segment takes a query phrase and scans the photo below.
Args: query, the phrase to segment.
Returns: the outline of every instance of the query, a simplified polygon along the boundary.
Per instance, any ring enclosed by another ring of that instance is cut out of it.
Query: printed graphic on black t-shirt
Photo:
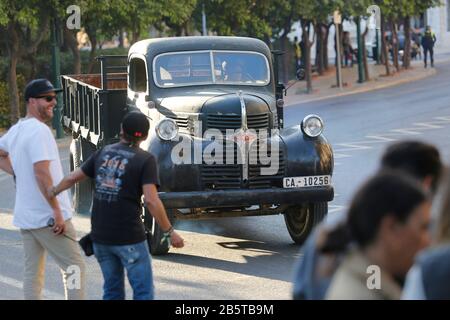
[[[142,211],[141,202],[143,185],[148,184],[159,185],[156,161],[153,155],[139,148],[134,148],[122,143],[117,143],[105,147],[95,153],[82,164],[81,168],[84,173],[95,180],[95,187],[91,220],[91,236],[94,242],[110,245],[126,245],[144,241],[146,237],[141,217]]]
[[[100,168],[99,166],[95,179],[96,185],[95,199],[111,202],[109,201],[117,201],[118,195],[123,184],[122,177],[125,172],[127,164],[128,164],[130,159],[136,154],[122,150],[117,150],[117,155],[112,155],[107,153],[102,155]]]

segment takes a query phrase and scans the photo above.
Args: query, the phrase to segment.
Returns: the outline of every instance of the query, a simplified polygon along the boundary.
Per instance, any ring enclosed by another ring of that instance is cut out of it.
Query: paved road
[[[169,256],[153,258],[153,264],[157,299],[290,299],[292,265],[300,256],[298,249],[289,239],[282,216],[265,217],[231,218],[216,220],[184,221],[177,225],[187,242],[186,247],[180,250],[174,250]],[[450,106],[448,100],[448,89],[450,85],[450,64],[438,66],[438,75],[420,82],[374,92],[337,98],[313,103],[294,105],[286,108],[287,125],[298,124],[307,113],[315,113],[322,116],[326,124],[325,133],[336,153],[334,183],[337,196],[330,206],[330,218],[343,213],[358,185],[376,170],[381,153],[390,142],[403,139],[419,139],[436,143],[445,160],[450,159]],[[17,230],[11,226],[11,214],[0,214],[0,299],[21,299],[22,255],[20,236]],[[62,287],[58,270],[50,258],[47,264],[46,293],[47,298],[62,298]],[[88,258],[88,299],[101,299],[101,275],[94,258]],[[14,203],[14,191],[11,179],[0,173],[0,212],[10,212]],[[77,217],[76,224],[81,234],[89,229],[88,218]],[[68,167],[68,148],[61,148],[61,153],[67,173]]]

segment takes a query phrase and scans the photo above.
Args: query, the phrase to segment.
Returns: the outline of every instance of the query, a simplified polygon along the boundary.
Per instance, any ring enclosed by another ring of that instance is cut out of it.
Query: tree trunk
[[[343,51],[342,39],[343,35],[343,28],[342,24],[339,24],[337,29],[335,32],[339,32],[340,49],[341,65],[342,67]],[[335,58],[336,56],[335,63],[336,68],[337,66],[337,53],[336,38],[336,34],[334,38],[335,48]]]
[[[289,56],[290,58],[289,51],[289,41],[285,32],[280,38],[280,44],[282,53],[283,51],[282,60],[282,75],[283,83],[288,83],[289,79],[289,65],[290,61]]]
[[[316,64],[319,75],[323,75],[324,71],[324,60],[323,62],[324,57],[323,50],[324,50],[323,45],[324,44],[323,37],[322,23],[317,23],[315,26],[317,36],[316,43],[316,60],[315,64]]]
[[[89,56],[89,60],[88,69],[87,73],[89,74],[93,72],[93,67],[94,69],[96,50],[97,44],[97,40],[96,35],[91,35],[89,32],[88,34],[91,44],[91,50]]]
[[[185,36],[189,36],[191,35],[190,32],[190,28],[189,21],[187,21],[183,23],[183,27],[184,33]]]
[[[11,21],[8,26],[9,41],[6,41],[7,45],[7,49],[9,58],[8,75],[8,87],[9,91],[10,111],[10,121],[11,125],[16,123],[20,116],[20,106],[18,90],[17,85],[17,75],[16,70],[17,64],[19,57],[19,52],[20,48],[19,37],[16,28],[17,26],[15,21]]]
[[[411,34],[410,21],[410,17],[408,16],[404,18],[404,22],[405,42],[404,51],[403,62],[403,66],[406,70],[410,68],[411,56]]]
[[[323,38],[323,49],[324,47],[323,53],[324,69],[327,70],[329,69],[328,54],[328,45],[329,31],[332,24],[328,24],[326,27],[325,32],[325,34]]]
[[[119,31],[118,40],[118,47],[120,48],[124,48],[124,40],[123,33],[124,31],[122,27]]]
[[[398,54],[399,52],[398,34],[397,31],[397,23],[394,22],[396,21],[391,21],[392,39],[392,46],[393,58],[393,62],[397,72],[399,72],[400,71]]]
[[[310,54],[311,44],[309,37],[308,27],[311,22],[307,20],[302,20],[302,39],[304,43],[305,53],[304,51],[305,57],[305,67],[306,89],[306,93],[310,94],[311,92],[312,94],[312,75]]]
[[[271,38],[271,36],[267,33],[265,33],[263,39],[263,40],[270,49],[273,50],[274,48],[273,49],[273,44]]]
[[[370,81],[370,78],[368,66],[367,55],[365,41],[368,31],[369,31],[367,23],[366,26],[365,30],[362,35],[362,40],[361,38],[362,46],[363,64],[364,69],[365,81]]]
[[[132,44],[136,43],[139,39],[140,30],[138,29],[136,29],[132,31],[132,39],[131,44]]]
[[[382,40],[382,49],[385,67],[386,69],[386,76],[388,76],[392,73],[390,73],[389,62],[389,54],[387,45],[386,41],[385,30],[385,20],[382,16],[381,30]]]
[[[66,28],[64,28],[64,36],[65,42],[71,51],[74,59],[73,72],[75,74],[81,74],[81,63],[80,52],[78,48],[78,44],[75,33],[72,31]]]

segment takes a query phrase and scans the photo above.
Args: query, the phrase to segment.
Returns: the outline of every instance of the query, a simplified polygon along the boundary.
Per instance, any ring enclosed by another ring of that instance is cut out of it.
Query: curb
[[[307,100],[303,100],[289,103],[284,106],[289,107],[302,104],[324,100],[332,98],[350,95],[372,91],[382,89],[416,81],[429,77],[437,73],[437,69],[431,69],[425,73],[420,74],[414,77],[410,77],[406,78],[378,84],[377,85],[359,88],[345,92],[335,93],[320,97],[312,98]]]

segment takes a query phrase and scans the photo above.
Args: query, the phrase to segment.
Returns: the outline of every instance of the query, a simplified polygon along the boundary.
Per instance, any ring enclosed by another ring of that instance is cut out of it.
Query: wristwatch
[[[167,241],[169,244],[170,246],[170,242],[171,234],[172,234],[174,230],[173,226],[171,226],[167,231],[163,232],[163,235],[161,240],[161,244]]]

